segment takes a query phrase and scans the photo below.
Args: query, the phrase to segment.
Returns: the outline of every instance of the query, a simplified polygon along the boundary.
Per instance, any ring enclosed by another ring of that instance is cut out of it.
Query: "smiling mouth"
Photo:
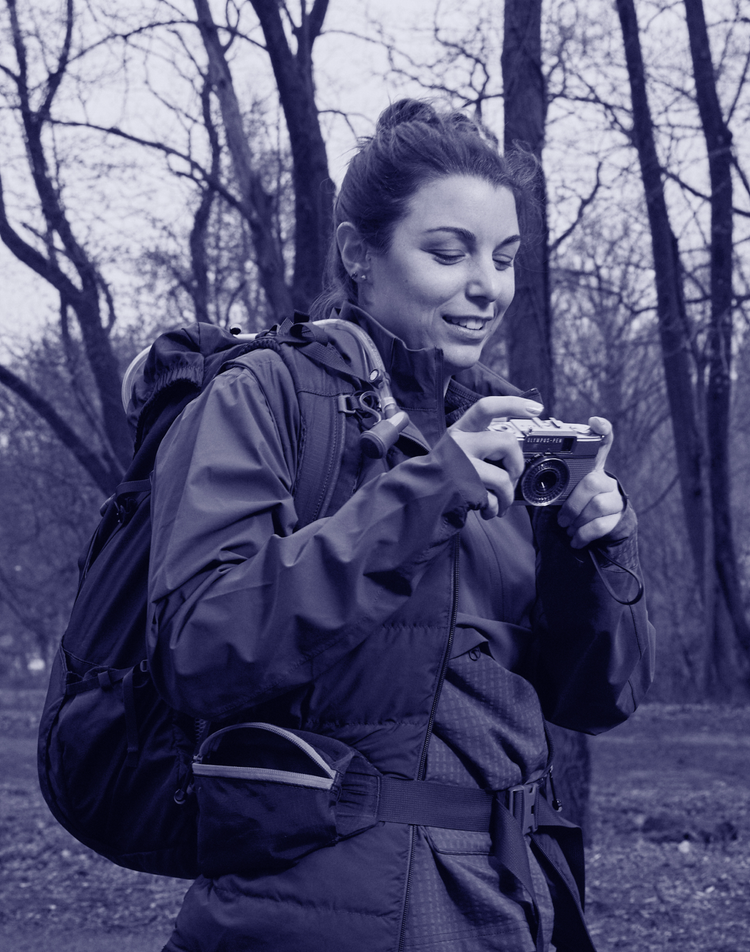
[[[472,331],[481,330],[486,326],[490,319],[485,319],[477,317],[456,317],[448,315],[443,315],[443,320],[447,323],[454,326],[459,326]]]

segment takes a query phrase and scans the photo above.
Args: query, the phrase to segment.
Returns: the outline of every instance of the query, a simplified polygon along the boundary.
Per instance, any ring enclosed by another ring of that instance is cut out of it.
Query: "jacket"
[[[524,715],[521,739],[502,737],[495,760],[509,785],[541,776],[547,756],[542,719],[593,733],[610,728],[630,715],[653,677],[653,637],[643,603],[624,607],[610,596],[586,555],[572,550],[552,511],[517,508],[486,525],[477,516],[486,493],[467,458],[447,434],[441,352],[433,350],[412,351],[356,308],[346,314],[366,326],[383,356],[397,401],[412,419],[405,437],[422,445],[422,454],[406,459],[398,445],[384,461],[360,460],[356,492],[335,512],[297,531],[292,491],[300,440],[308,439],[289,372],[274,352],[254,352],[215,380],[169,432],[160,450],[154,478],[150,622],[151,662],[158,688],[176,708],[209,721],[261,721],[335,738],[355,748],[386,776],[406,780],[437,778],[448,769],[448,783],[485,785],[496,768],[449,772],[450,725],[441,714],[456,696],[454,674],[467,650],[491,655],[492,667],[519,691]],[[383,822],[332,847],[315,851],[281,874],[200,878],[188,893],[168,950],[268,949],[300,952],[421,948],[485,948],[501,922],[519,935],[506,948],[531,948],[522,914],[508,920],[508,903],[488,925],[486,910],[449,915],[440,940],[419,929],[411,902],[418,895],[432,855],[451,853],[420,826]],[[502,380],[479,366],[449,387],[449,413],[456,417],[481,394],[510,392]],[[629,505],[615,532],[598,547],[637,570],[634,514]],[[624,599],[630,577],[612,565],[602,570]],[[490,610],[481,593],[494,578]],[[475,571],[462,582],[462,562]]]

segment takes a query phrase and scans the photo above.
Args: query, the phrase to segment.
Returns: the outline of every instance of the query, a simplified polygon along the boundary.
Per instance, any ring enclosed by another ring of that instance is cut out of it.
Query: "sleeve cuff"
[[[478,510],[483,508],[487,502],[487,491],[469,458],[450,435],[445,434],[431,451],[433,455],[443,466],[446,476],[452,480],[466,502],[469,509]]]

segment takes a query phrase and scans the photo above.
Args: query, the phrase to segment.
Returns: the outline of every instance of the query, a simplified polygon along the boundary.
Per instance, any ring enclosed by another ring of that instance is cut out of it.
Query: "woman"
[[[627,718],[651,681],[653,638],[642,601],[626,608],[629,576],[606,559],[637,572],[635,515],[604,466],[612,441],[611,425],[598,417],[589,423],[603,438],[595,466],[560,508],[511,506],[524,461],[515,436],[486,428],[494,417],[533,418],[543,411],[477,362],[514,295],[514,262],[521,240],[516,207],[524,200],[523,178],[482,129],[458,113],[442,116],[427,104],[405,100],[389,107],[352,161],[337,199],[332,281],[326,301],[369,332],[384,359],[398,404],[408,413],[423,454],[407,460],[396,447],[385,460],[362,463],[356,493],[336,511],[297,531],[293,491],[301,423],[297,396],[283,361],[270,350],[257,351],[215,381],[173,428],[161,448],[155,475],[151,591],[153,667],[160,689],[174,706],[204,719],[269,723],[349,745],[386,779],[381,788],[437,791],[443,803],[461,797],[494,804],[481,822],[437,821],[421,800],[412,815],[379,821],[280,870],[202,877],[190,888],[167,950],[328,950],[574,950],[586,947],[563,924],[564,879],[558,846],[534,833],[530,814],[554,816],[541,797],[549,759],[544,720],[595,734]],[[524,784],[520,814],[509,790]]]

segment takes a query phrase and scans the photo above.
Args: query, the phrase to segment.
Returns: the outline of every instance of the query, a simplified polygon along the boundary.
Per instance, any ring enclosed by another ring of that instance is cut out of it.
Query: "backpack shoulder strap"
[[[301,527],[339,508],[355,491],[364,455],[382,459],[396,442],[406,456],[420,455],[428,451],[423,444],[407,433],[408,415],[399,408],[391,392],[389,376],[374,343],[365,331],[351,322],[336,318],[311,323],[305,314],[295,313],[294,317],[255,338],[249,348],[270,347],[280,355],[291,373],[300,406],[302,423],[300,436],[299,457],[294,494]],[[230,360],[224,366],[230,366],[235,362]]]
[[[257,337],[246,353],[225,363],[222,370],[245,365],[253,350],[271,349],[282,359],[292,378],[300,409],[301,425],[298,454],[298,464],[293,493],[299,518],[298,527],[309,524],[344,502],[354,491],[361,453],[359,442],[361,430],[357,416],[347,412],[347,396],[355,393],[360,379],[345,362],[335,347],[318,339],[307,337],[288,339],[283,334]],[[347,459],[345,486],[340,483],[343,459]]]

